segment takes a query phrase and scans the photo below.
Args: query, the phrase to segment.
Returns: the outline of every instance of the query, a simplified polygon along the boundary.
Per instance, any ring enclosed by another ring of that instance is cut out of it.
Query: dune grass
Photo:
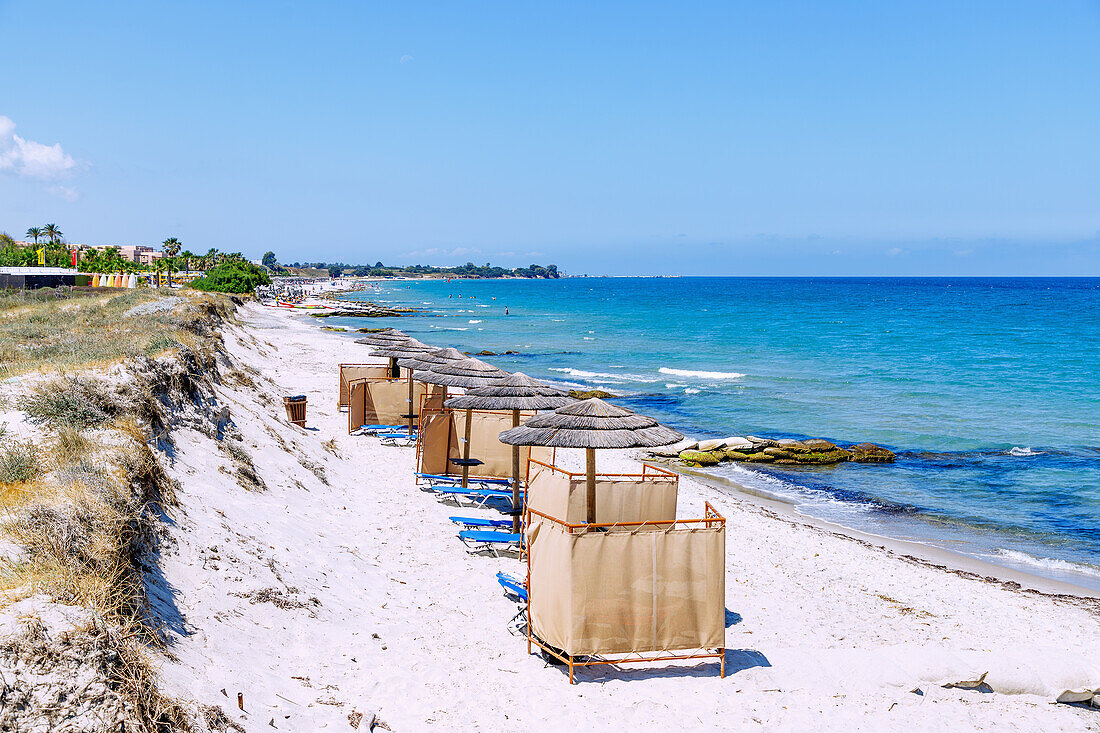
[[[197,347],[204,333],[202,321],[214,313],[226,318],[233,305],[226,297],[189,291],[142,289],[116,295],[78,293],[70,297],[46,299],[25,298],[17,294],[0,295],[0,380],[50,367],[65,370],[77,370],[107,365],[138,356],[154,356],[180,346]]]

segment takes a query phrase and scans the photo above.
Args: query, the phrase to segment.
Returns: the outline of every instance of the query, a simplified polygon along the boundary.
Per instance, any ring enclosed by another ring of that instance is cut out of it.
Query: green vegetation
[[[560,277],[557,266],[552,264],[544,266],[533,264],[529,266],[511,269],[495,266],[489,263],[479,266],[471,262],[455,267],[439,267],[419,264],[407,266],[388,266],[379,261],[372,265],[352,265],[344,263],[300,262],[291,263],[288,268],[327,271],[332,278],[346,273],[358,277],[432,276],[467,278],[500,278],[509,277],[555,279]],[[274,253],[267,253],[271,255],[274,262]]]
[[[114,418],[120,411],[120,406],[108,389],[98,381],[85,378],[65,377],[42,384],[31,393],[20,398],[17,402],[19,409],[26,413],[33,424],[54,428],[69,428],[80,430],[98,427]]]
[[[242,260],[229,260],[207,271],[203,277],[191,283],[190,287],[205,291],[240,294],[252,293],[256,287],[270,284],[270,279],[264,269]]]
[[[0,484],[23,483],[30,481],[38,476],[41,470],[37,452],[33,444],[28,442],[11,442],[0,447]]]
[[[93,367],[160,353],[174,344],[193,349],[199,345],[204,320],[211,315],[225,315],[231,305],[224,297],[193,292],[140,289],[117,295],[105,295],[96,291],[75,292],[64,297],[39,298],[40,292],[0,294],[0,380],[46,367],[68,370]]]

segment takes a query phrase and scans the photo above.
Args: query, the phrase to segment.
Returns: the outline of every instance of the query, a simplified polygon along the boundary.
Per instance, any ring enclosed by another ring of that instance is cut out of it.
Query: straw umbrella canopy
[[[474,410],[510,410],[512,414],[512,427],[519,426],[520,412],[556,409],[577,401],[565,392],[530,377],[521,372],[515,372],[498,385],[473,389],[465,395],[452,398],[444,403],[448,408]],[[513,509],[521,509],[522,494],[520,490],[519,445],[512,445]],[[513,532],[520,532],[520,516],[517,512],[513,518]]]
[[[389,328],[378,332],[368,334],[362,338],[356,339],[356,343],[371,345],[384,345],[395,342],[402,341],[406,341],[412,338],[408,334],[396,329]]]
[[[437,351],[434,347],[409,337],[406,341],[389,346],[376,346],[373,351],[374,355],[388,357],[391,362],[391,368],[395,371],[401,366],[407,366],[404,360],[411,359]],[[413,384],[412,380],[413,368],[407,368],[409,413],[407,418],[409,432],[412,434],[415,409],[413,402]]]
[[[522,425],[502,432],[499,437],[501,442],[517,445],[575,448],[584,448],[586,452],[586,487],[587,523],[594,523],[596,516],[595,476],[595,449],[619,449],[637,447],[653,447],[675,443],[683,439],[682,434],[660,424],[652,418],[634,413],[627,409],[609,404],[596,397],[559,408],[553,412],[532,417]]]
[[[355,343],[367,345],[373,347],[392,347],[402,345],[408,343],[413,343],[420,344],[417,340],[401,331],[391,328],[375,333],[369,334],[362,338],[356,339]],[[391,376],[396,377],[400,376],[398,367],[395,361],[391,357]]]
[[[418,372],[413,376],[418,381],[450,387],[460,387],[470,389],[489,387],[500,384],[508,377],[509,373],[478,359],[465,357],[461,360],[453,360],[433,366],[426,371]],[[472,409],[467,407],[463,443],[462,487],[468,487]]]

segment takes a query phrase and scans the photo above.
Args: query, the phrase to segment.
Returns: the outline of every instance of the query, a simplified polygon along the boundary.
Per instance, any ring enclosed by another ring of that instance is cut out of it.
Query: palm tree
[[[38,227],[30,227],[26,232],[25,236],[32,238],[36,246],[40,237],[43,236],[43,230]]]
[[[204,270],[209,269],[212,264],[216,264],[216,260],[220,253],[216,248],[211,248],[203,258],[204,262],[203,261]]]
[[[56,224],[50,223],[43,228],[39,236],[46,236],[51,243],[57,243],[61,241],[63,237],[63,234]]]
[[[171,276],[173,269],[173,260],[181,250],[181,242],[175,237],[167,238],[163,243],[164,263],[169,285],[170,287],[172,283]]]
[[[184,262],[185,268],[187,271],[191,271],[191,264],[193,259],[195,259],[195,255],[189,250],[184,250],[178,255]]]

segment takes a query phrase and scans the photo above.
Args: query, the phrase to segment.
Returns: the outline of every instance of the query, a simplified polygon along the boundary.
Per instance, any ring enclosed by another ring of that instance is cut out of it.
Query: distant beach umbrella
[[[441,385],[445,387],[460,387],[470,389],[495,386],[504,381],[511,374],[481,360],[463,356],[462,360],[452,359],[432,366],[427,370],[414,373],[413,379],[426,383]],[[469,461],[472,414],[472,409],[466,409],[466,415],[463,444],[463,457],[464,463]],[[469,465],[462,465],[462,487],[468,487]]]
[[[394,340],[388,343],[370,344],[373,355],[386,357],[390,359],[390,372],[392,377],[396,378],[400,376],[399,359],[433,351],[437,348],[407,336],[400,340]]]
[[[594,523],[596,514],[595,475],[595,450],[661,446],[678,442],[685,437],[676,431],[662,425],[652,418],[636,414],[627,409],[609,404],[596,397],[557,408],[554,412],[534,416],[521,425],[502,432],[499,437],[502,443],[517,445],[574,448],[584,448],[586,452],[586,485],[587,523]]]
[[[521,372],[515,372],[503,381],[496,385],[472,389],[466,394],[449,399],[444,403],[447,408],[471,410],[511,410],[513,428],[519,425],[521,411],[532,411],[556,409],[577,401],[565,392],[534,379]],[[522,496],[520,488],[519,445],[512,444],[513,508],[522,510]],[[519,533],[521,520],[518,513],[513,516],[513,532]]]
[[[399,330],[390,328],[374,333],[368,334],[362,338],[356,339],[356,343],[370,345],[387,345],[398,342],[412,340],[411,336]]]

